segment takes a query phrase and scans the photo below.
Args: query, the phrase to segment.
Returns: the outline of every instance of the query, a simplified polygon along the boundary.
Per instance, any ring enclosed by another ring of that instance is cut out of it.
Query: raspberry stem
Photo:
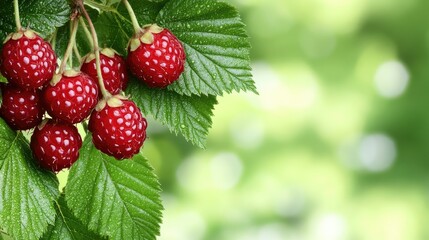
[[[133,9],[131,5],[129,4],[128,0],[122,0],[130,16],[134,30],[136,34],[140,33],[142,30],[139,24]]]
[[[18,0],[14,0],[14,11],[15,21],[17,29],[17,31],[20,31],[22,28],[20,19],[19,8]]]
[[[77,19],[73,19],[75,20],[72,20],[72,26],[71,33],[67,48],[63,58],[60,66],[59,71],[60,74],[64,72],[67,62],[67,61],[71,54],[73,50],[73,46],[75,45],[75,40],[77,31],[78,23]]]
[[[69,60],[69,66],[72,67],[73,67],[73,58],[72,53],[70,53]],[[75,21],[71,21],[70,24],[70,32],[74,31],[73,30],[74,25],[73,27]],[[74,40],[73,43],[71,44],[73,44],[72,48],[75,48],[73,47],[77,44],[76,43]]]
[[[81,11],[83,15],[86,19],[88,23],[93,42],[93,50],[95,54],[97,75],[99,86],[102,93],[103,98],[107,98],[111,97],[111,94],[106,90],[105,85],[103,79],[101,68],[100,51],[97,34],[95,30],[95,28],[89,15],[84,6],[82,1],[78,1],[77,4],[81,10]]]
[[[77,44],[74,44],[73,49],[75,55],[77,59],[81,60],[81,58],[82,58],[78,48],[77,49]]]
[[[94,46],[91,34],[86,24],[82,18],[80,18],[80,23],[84,31],[90,45],[91,49],[94,49]]]
[[[55,51],[56,47],[57,33],[58,29],[55,29],[55,30],[50,39],[49,38],[49,42],[51,43],[52,50],[53,48]]]

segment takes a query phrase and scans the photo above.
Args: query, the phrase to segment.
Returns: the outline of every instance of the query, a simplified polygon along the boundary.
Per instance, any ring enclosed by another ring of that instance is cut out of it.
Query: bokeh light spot
[[[396,157],[396,147],[394,141],[389,137],[383,134],[375,134],[366,136],[362,139],[359,145],[359,158],[363,168],[369,171],[375,172],[379,172],[387,170],[393,163]]]
[[[403,94],[406,89],[408,85],[410,76],[408,71],[402,63],[398,61],[389,61],[380,65],[377,70],[375,76],[375,82],[376,88],[380,95],[387,98],[395,98]]]
[[[242,163],[238,156],[232,153],[220,153],[213,158],[210,165],[211,167],[211,174],[214,186],[220,189],[224,189],[225,190],[233,188],[239,181],[242,173],[243,167]]]
[[[231,125],[230,130],[232,138],[235,144],[239,147],[243,149],[254,149],[260,146],[264,139],[265,134],[265,130],[263,121],[257,117],[253,116],[241,116],[236,118]]]
[[[176,172],[176,176],[179,184],[185,189],[189,191],[197,191],[205,187],[204,182],[200,182],[199,180],[201,169],[204,169],[204,165],[202,160],[197,158],[198,157],[191,156],[191,157],[183,161],[179,166]]]
[[[200,213],[194,211],[186,210],[182,210],[173,215],[168,215],[164,217],[164,227],[169,229],[166,231],[162,231],[160,240],[166,239],[165,240],[173,239],[178,240],[199,240],[203,239],[207,229],[207,225],[204,219]],[[164,228],[160,229],[163,230]]]
[[[323,215],[317,218],[315,222],[314,231],[314,235],[318,237],[315,239],[324,240],[336,240],[345,239],[347,225],[345,219],[341,215],[334,213],[328,213],[330,214]]]

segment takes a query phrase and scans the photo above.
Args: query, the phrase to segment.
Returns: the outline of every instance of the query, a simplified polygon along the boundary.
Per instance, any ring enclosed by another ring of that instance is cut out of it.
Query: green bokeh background
[[[429,239],[428,217],[429,183],[429,110],[429,61],[428,0],[229,0],[239,9],[251,37],[253,74],[260,94],[236,93],[220,98],[215,111],[214,123],[205,150],[196,149],[181,138],[173,136],[163,127],[152,124],[148,140],[145,144],[144,153],[151,161],[163,185],[164,217],[160,240],[266,240],[301,239],[332,240],[342,239],[387,240],[414,240]]]

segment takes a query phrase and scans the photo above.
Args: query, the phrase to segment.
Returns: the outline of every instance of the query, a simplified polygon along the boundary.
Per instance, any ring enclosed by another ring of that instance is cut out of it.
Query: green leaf
[[[92,240],[105,239],[88,230],[86,226],[81,223],[72,213],[70,209],[67,206],[63,195],[61,195],[56,205],[56,209],[57,213],[55,223],[54,225],[50,225],[47,232],[43,236],[42,240],[73,240],[90,239]]]
[[[175,1],[169,1],[160,12],[156,20],[161,26],[168,28],[183,42],[187,56],[185,71],[181,78],[168,88],[179,93],[188,95],[195,94],[200,95],[202,94],[221,95],[225,92],[229,93],[234,90],[238,91],[242,90],[247,91],[249,90],[257,93],[256,88],[252,79],[249,54],[250,50],[250,44],[244,26],[236,9],[226,3],[210,0],[177,0]]]
[[[80,158],[71,168],[65,190],[67,204],[73,212],[75,216],[92,230],[111,239],[154,239],[159,233],[162,207],[160,197],[160,185],[152,169],[141,155],[136,155],[132,160],[118,161],[102,153],[95,148],[91,140],[91,135],[88,135],[80,152]]]
[[[53,173],[41,170],[35,166],[28,143],[21,133],[17,133],[10,129],[1,117],[0,120],[0,227],[12,235],[16,239],[39,239],[49,224],[53,224],[55,219],[55,210],[53,202],[59,195],[58,188],[58,181]]]
[[[250,58],[250,44],[243,24],[236,9],[226,3],[210,0],[179,0],[156,3],[145,1],[131,0],[131,4],[141,25],[157,22],[162,26],[168,28],[181,40],[184,45],[187,56],[185,70],[180,79],[168,88],[183,95],[221,95],[225,92],[240,91],[240,90],[257,92],[251,75]],[[116,49],[121,53],[126,54],[125,48],[133,32],[127,11],[121,3],[116,12],[103,12],[96,24],[97,30],[102,42]]]
[[[21,0],[19,3],[21,22],[23,27],[29,27],[40,33],[42,37],[46,37],[54,32],[55,28],[64,25],[69,20],[70,8],[67,0]],[[16,31],[14,16],[13,0],[2,0],[0,4],[0,36],[3,40],[9,33]]]
[[[151,89],[135,79],[128,84],[127,92],[146,115],[151,115],[156,119],[168,126],[170,130],[176,133],[181,133],[185,138],[185,139],[202,148],[205,146],[206,138],[212,123],[211,117],[214,106],[217,102],[216,97],[212,96],[198,96],[194,95],[190,96],[181,95],[177,93],[163,89]]]

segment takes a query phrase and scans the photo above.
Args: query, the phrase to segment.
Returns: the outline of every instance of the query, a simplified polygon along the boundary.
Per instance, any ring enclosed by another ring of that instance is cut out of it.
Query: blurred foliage
[[[164,222],[160,239],[193,240],[222,240],[335,239],[398,239],[417,240],[429,238],[428,218],[429,182],[429,125],[428,101],[429,81],[429,34],[427,25],[429,2],[425,0],[311,0],[305,1],[283,0],[229,0],[239,7],[252,42],[253,73],[260,95],[239,93],[221,98],[216,108],[213,128],[210,134],[206,150],[198,150],[179,137],[172,136],[166,129],[153,123],[144,151],[156,169],[164,189]]]

